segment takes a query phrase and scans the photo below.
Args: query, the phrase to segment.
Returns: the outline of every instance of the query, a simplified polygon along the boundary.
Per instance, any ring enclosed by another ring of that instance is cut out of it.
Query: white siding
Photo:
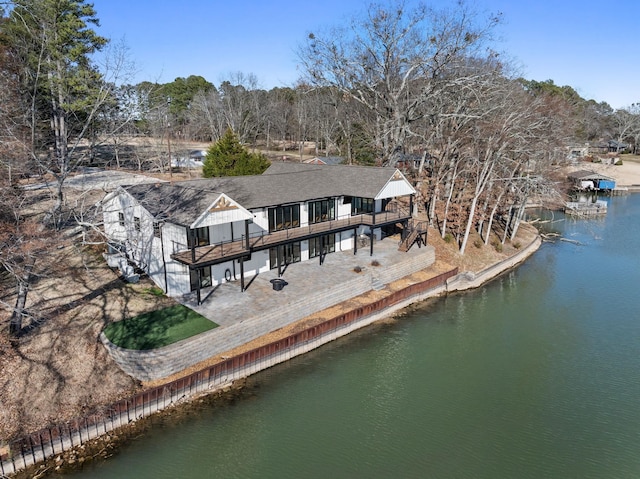
[[[336,203],[337,205],[337,209],[336,214],[338,219],[346,218],[350,216],[351,214],[351,204],[349,203],[345,204],[344,201],[344,197],[340,197],[342,198],[337,199]]]
[[[166,267],[167,285],[164,291],[170,296],[176,296],[189,293],[190,289],[190,277],[188,267],[171,259],[171,254],[188,249],[187,235],[185,227],[169,223],[165,223],[162,228],[162,236],[164,247],[164,261],[163,268]],[[153,280],[160,286],[160,282]],[[164,271],[163,273],[162,283],[164,280]]]

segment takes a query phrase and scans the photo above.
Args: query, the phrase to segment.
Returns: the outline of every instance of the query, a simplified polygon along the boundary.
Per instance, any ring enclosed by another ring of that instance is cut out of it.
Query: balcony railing
[[[329,234],[362,226],[380,227],[408,219],[411,215],[402,208],[389,208],[391,211],[353,215],[347,215],[337,218],[306,225],[271,232],[265,231],[257,232],[249,235],[249,249],[244,235],[239,239],[203,246],[198,246],[193,249],[177,252],[172,255],[173,259],[187,265],[199,265],[214,264],[223,260],[239,258],[254,251],[259,251],[290,242],[319,236],[325,233]]]

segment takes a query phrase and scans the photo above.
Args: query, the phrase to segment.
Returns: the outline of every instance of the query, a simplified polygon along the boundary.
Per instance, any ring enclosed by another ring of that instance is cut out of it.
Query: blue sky
[[[364,10],[368,2],[351,0],[185,0],[181,2],[162,0],[93,0],[101,24],[99,33],[115,41],[124,40],[138,69],[136,81],[172,82],[176,77],[200,75],[216,85],[233,73],[256,74],[262,88],[293,86],[299,75],[295,50],[309,33],[329,26],[345,24],[353,15]],[[553,79],[557,85],[571,85],[583,98],[608,102],[614,109],[640,102],[640,35],[637,27],[640,16],[640,0],[610,0],[606,2],[590,0],[477,0],[472,2],[480,11],[503,14],[503,23],[497,30],[500,40],[495,46],[515,60],[525,78],[539,80]],[[453,0],[432,0],[431,5],[451,5]]]

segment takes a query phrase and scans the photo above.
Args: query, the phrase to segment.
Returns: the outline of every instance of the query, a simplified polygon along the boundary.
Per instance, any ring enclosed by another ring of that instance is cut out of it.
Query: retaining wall
[[[157,412],[203,392],[222,389],[238,379],[243,378],[304,353],[381,319],[415,302],[445,292],[447,279],[457,274],[457,268],[433,278],[414,284],[374,302],[357,308],[290,336],[231,358],[189,376],[141,393],[133,397],[111,405],[100,414],[94,414],[45,429],[10,443],[8,450],[0,454],[0,475],[8,475],[70,450],[98,437],[107,434],[117,428]]]
[[[528,245],[520,250],[517,254],[477,273],[469,272],[464,272],[447,280],[447,292],[461,291],[476,288],[502,273],[514,267],[518,264],[522,262],[537,250],[540,246],[542,242],[540,236],[536,236],[534,240]]]

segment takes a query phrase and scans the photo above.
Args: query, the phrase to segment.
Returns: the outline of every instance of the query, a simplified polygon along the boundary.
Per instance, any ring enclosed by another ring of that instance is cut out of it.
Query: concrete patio
[[[101,339],[114,359],[125,372],[143,381],[167,377],[212,357],[217,356],[320,311],[372,290],[383,290],[387,284],[429,267],[435,262],[435,252],[432,246],[413,247],[407,252],[398,251],[399,237],[391,237],[375,243],[373,256],[368,248],[360,249],[355,256],[352,250],[327,254],[323,265],[319,265],[319,259],[288,265],[282,277],[287,283],[282,290],[275,291],[270,281],[277,278],[277,269],[259,275],[248,282],[248,287],[244,292],[240,292],[240,281],[232,281],[202,292],[203,303],[198,306],[195,293],[184,296],[181,302],[218,324],[219,327],[173,344],[158,349],[137,351],[123,349],[110,344],[102,334]]]

